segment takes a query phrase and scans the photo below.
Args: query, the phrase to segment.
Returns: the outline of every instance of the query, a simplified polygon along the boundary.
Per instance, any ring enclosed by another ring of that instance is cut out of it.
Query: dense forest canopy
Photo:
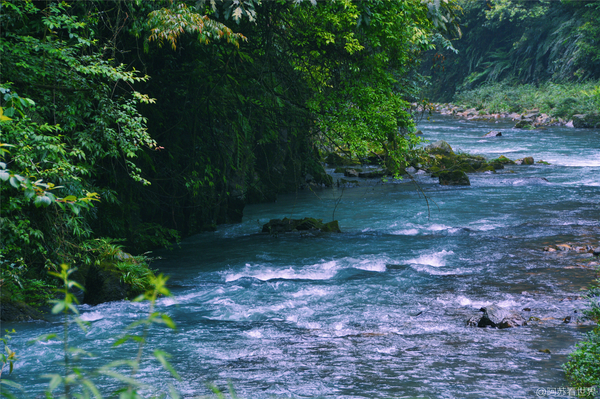
[[[450,101],[456,91],[473,89],[483,84],[504,81],[514,85],[527,83],[537,85],[547,82],[561,83],[600,79],[600,2],[596,0],[539,0],[529,1],[507,0],[460,0],[459,4],[462,11],[458,14],[463,35],[462,39],[453,43],[458,52],[444,50],[427,53],[424,58],[423,70],[432,77],[428,94],[432,100]]]
[[[272,200],[278,192],[294,190],[310,178],[314,184],[331,185],[331,180],[320,163],[326,151],[341,151],[353,157],[380,156],[392,170],[402,166],[417,143],[409,102],[416,99],[422,82],[418,72],[420,53],[437,47],[451,49],[450,39],[459,34],[454,19],[458,7],[453,1],[387,0],[353,1],[155,1],[26,1],[2,1],[0,15],[1,99],[1,259],[4,284],[23,287],[64,262],[74,265],[96,262],[121,240],[136,254],[201,230],[213,229],[216,224],[241,220],[244,203]]]

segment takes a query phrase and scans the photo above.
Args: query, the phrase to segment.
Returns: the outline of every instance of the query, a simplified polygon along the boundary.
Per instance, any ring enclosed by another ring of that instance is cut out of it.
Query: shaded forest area
[[[19,300],[41,295],[48,283],[47,270],[58,272],[61,263],[79,267],[83,284],[90,266],[118,275],[121,282],[144,289],[148,281],[144,252],[200,231],[214,229],[217,224],[240,221],[246,203],[275,200],[277,193],[296,190],[308,184],[327,187],[332,182],[320,163],[328,151],[338,151],[354,158],[380,157],[392,171],[401,168],[418,144],[409,102],[416,100],[424,80],[418,72],[421,52],[437,48],[451,48],[450,39],[458,35],[454,17],[459,8],[454,2],[388,1],[210,1],[28,1],[2,1],[0,16],[1,94],[1,236],[0,254],[4,303],[13,292]]]
[[[430,76],[431,82],[426,91],[427,98],[434,101],[451,102],[457,95],[496,83],[504,83],[495,90],[507,92],[514,87],[530,85],[535,89],[549,82],[559,84],[600,80],[600,2],[596,0],[589,1],[571,0],[552,1],[548,0],[530,1],[506,0],[461,0],[459,18],[462,38],[452,43],[457,51],[438,49],[424,53],[423,73]],[[569,107],[568,100],[564,107]]]

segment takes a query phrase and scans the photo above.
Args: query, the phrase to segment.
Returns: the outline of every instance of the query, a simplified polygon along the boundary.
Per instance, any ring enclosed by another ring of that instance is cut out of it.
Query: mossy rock
[[[514,164],[516,163],[512,160],[503,155],[501,156],[495,160],[494,161],[498,162],[504,165],[509,164]]]
[[[335,165],[339,166],[348,165],[352,166],[353,165],[360,165],[360,162],[351,159],[347,157],[344,157],[334,152],[330,152],[325,159],[326,163],[331,166]]]
[[[428,153],[433,154],[454,154],[452,148],[447,142],[443,140],[439,140],[425,147],[425,149]]]
[[[518,165],[533,165],[534,163],[534,158],[532,157],[524,157],[524,158],[516,160],[515,163]]]
[[[340,230],[339,224],[337,220],[335,220],[324,224],[323,225],[320,230],[323,232],[336,233],[341,233],[341,228]]]
[[[390,175],[390,172],[386,170],[372,170],[374,171],[363,172],[359,173],[359,177],[364,178],[382,178]]]
[[[524,119],[526,120],[522,120],[516,123],[514,127],[518,129],[534,129],[533,122],[533,121]]]
[[[331,187],[333,183],[333,179],[325,170],[322,164],[318,162],[313,160],[312,162],[307,163],[306,167],[306,171],[307,175],[306,178],[307,182],[313,183],[318,185],[322,185],[327,187]],[[310,179],[307,177],[310,175]]]
[[[438,173],[440,185],[470,185],[470,180],[466,173],[462,171],[442,171]]]
[[[7,289],[3,288],[1,291],[0,300],[0,320],[6,322],[19,322],[37,320],[45,320],[43,313],[24,302],[14,300],[11,292]]]
[[[323,223],[322,219],[309,218],[299,219],[293,219],[286,218],[282,219],[273,219],[263,225],[262,230],[263,233],[269,233],[273,235],[283,233],[297,231],[308,231],[313,230],[325,232],[334,232],[341,233],[338,222],[334,221],[327,223]]]
[[[117,301],[127,299],[132,299],[143,293],[146,287],[137,287],[125,282],[124,273],[118,269],[115,262],[104,262],[99,265],[91,265],[86,278],[85,292],[83,300],[83,303],[94,305],[106,302]]]
[[[504,164],[503,164],[499,162],[490,162],[489,165],[490,166],[495,170],[499,170],[504,169]]]
[[[591,113],[589,114],[575,114],[572,118],[573,122],[573,126],[577,128],[596,128],[600,127],[600,113]]]

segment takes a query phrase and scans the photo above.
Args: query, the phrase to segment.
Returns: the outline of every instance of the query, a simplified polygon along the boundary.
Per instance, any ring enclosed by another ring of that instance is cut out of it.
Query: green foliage
[[[551,116],[569,119],[575,114],[582,114],[595,112],[599,109],[598,92],[600,86],[598,82],[591,81],[584,83],[569,83],[557,84],[548,82],[538,87],[526,84],[522,85],[513,85],[506,83],[498,83],[482,85],[477,88],[458,92],[455,99],[458,104],[468,108],[485,109],[492,113],[514,112],[521,113],[529,110],[536,109]]]
[[[599,300],[600,296],[600,280],[596,279],[591,286],[585,295],[589,301],[589,308],[585,309],[584,313],[587,318],[599,324],[594,330],[586,334],[585,338],[577,344],[576,349],[569,356],[569,361],[562,366],[571,385],[578,388],[593,387],[598,387],[600,384],[600,304]]]
[[[26,287],[44,279],[46,269],[57,270],[57,264],[82,259],[82,242],[95,236],[94,230],[102,230],[102,223],[111,226],[110,222],[98,217],[98,211],[92,204],[102,198],[108,201],[115,198],[109,185],[124,178],[148,184],[135,160],[145,148],[155,148],[155,144],[146,131],[146,120],[137,109],[139,104],[153,102],[149,97],[133,89],[133,85],[147,81],[148,77],[104,57],[105,51],[95,38],[98,31],[95,17],[84,18],[81,8],[89,3],[49,2],[39,7],[30,0],[17,2],[2,1],[0,45],[0,54],[2,58],[3,81],[0,87],[0,102],[2,133],[0,149],[0,194],[3,200],[1,204],[0,232],[3,238],[0,248],[0,270],[5,283],[16,288],[15,295],[27,293]]]
[[[52,334],[37,338],[40,340],[61,339],[63,343],[64,363],[64,371],[60,373],[44,375],[49,381],[46,396],[50,397],[72,398],[70,397],[85,398],[119,397],[124,398],[142,398],[141,390],[153,392],[154,397],[165,396],[158,389],[137,379],[137,373],[145,359],[143,355],[147,343],[149,328],[155,325],[162,325],[175,330],[175,325],[170,317],[154,310],[158,296],[171,296],[166,286],[167,278],[162,275],[150,277],[150,289],[138,297],[135,301],[148,301],[148,316],[131,324],[123,335],[112,344],[115,348],[130,342],[138,348],[136,359],[113,360],[95,370],[88,370],[78,366],[79,360],[82,356],[94,356],[78,348],[69,346],[69,326],[74,322],[85,332],[88,325],[78,317],[77,298],[70,292],[74,287],[83,288],[70,277],[76,270],[62,264],[59,272],[49,273],[61,281],[62,287],[57,290],[61,297],[53,301],[52,313],[63,315],[63,332],[62,337]],[[155,350],[152,355],[155,360],[176,379],[181,379],[168,361],[169,356],[165,351]],[[104,393],[96,386],[95,379],[113,378],[120,386],[115,392]],[[15,353],[5,346],[5,353],[2,357],[3,364],[0,374],[6,364],[10,364],[11,372],[13,362],[17,360]],[[0,380],[0,382],[14,389],[20,388],[11,381]],[[171,386],[170,393],[172,398],[180,397]],[[13,397],[9,391],[3,389],[3,396]],[[6,344],[11,335],[6,335],[2,341]],[[128,368],[130,373],[124,373]],[[61,395],[56,391],[62,391]]]
[[[575,351],[569,355],[569,361],[564,365],[564,369],[570,384],[575,387],[592,387],[600,385],[600,327],[596,327],[593,331],[587,334],[585,339],[578,343]]]
[[[427,66],[433,83],[428,93],[438,101],[450,101],[455,89],[472,89],[484,84],[508,81],[518,84],[528,83],[537,84],[549,81],[559,83],[600,79],[600,26],[597,22],[600,18],[600,4],[597,0],[589,1],[575,1],[567,0],[557,1],[537,0],[533,1],[495,0],[484,2],[461,0],[463,39],[455,43],[458,54],[441,49],[432,54]]]
[[[0,369],[0,395],[7,398],[17,398],[10,392],[10,388],[21,391],[22,387],[18,384],[12,381],[6,379],[2,379],[2,375],[6,366],[8,365],[8,373],[12,375],[14,363],[19,360],[15,351],[11,350],[8,346],[12,336],[16,332],[14,329],[10,331],[5,329],[5,334],[0,340],[4,346],[4,350],[0,357],[1,364]]]

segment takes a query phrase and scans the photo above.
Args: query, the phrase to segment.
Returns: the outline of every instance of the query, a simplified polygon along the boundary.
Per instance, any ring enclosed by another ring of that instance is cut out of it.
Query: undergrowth
[[[455,96],[455,103],[468,108],[475,108],[479,110],[485,110],[491,113],[520,113],[530,110],[536,109],[553,117],[570,118],[575,114],[584,114],[598,111],[600,107],[600,81],[590,81],[583,83],[566,83],[560,84],[548,82],[537,86],[530,84],[520,84],[498,83],[486,84],[471,90],[459,91]]]
[[[565,371],[567,378],[572,386],[578,388],[588,388],[600,386],[600,305],[599,301],[600,295],[600,279],[596,279],[586,295],[589,300],[590,307],[584,311],[585,316],[598,324],[591,332],[587,333],[585,338],[576,345],[576,349],[569,356],[569,360],[563,367]]]

